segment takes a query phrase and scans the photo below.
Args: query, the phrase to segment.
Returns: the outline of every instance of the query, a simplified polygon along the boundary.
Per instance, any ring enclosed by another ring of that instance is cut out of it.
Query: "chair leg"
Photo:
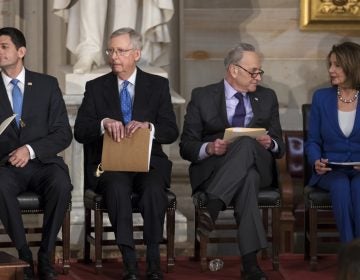
[[[199,215],[199,211],[197,207],[195,207],[194,224],[194,256],[194,260],[198,261],[200,258],[200,243],[198,239],[197,238],[196,234],[196,230],[198,226]]]
[[[279,269],[279,261],[280,241],[280,209],[279,207],[276,207],[272,208],[272,262],[273,270],[278,271]]]
[[[87,208],[85,208],[84,213],[85,225],[84,244],[84,251],[83,256],[84,254],[84,259],[85,263],[89,263],[91,262],[90,255],[90,242],[87,237],[91,235],[91,209]]]
[[[209,242],[209,237],[201,236],[200,234],[199,238],[200,248],[200,257],[201,271],[203,272],[207,271],[208,268],[207,263],[207,246]],[[199,210],[198,213],[199,217],[201,214],[201,210]]]
[[[101,273],[102,267],[102,245],[103,225],[103,212],[100,210],[96,209],[95,212],[95,263],[96,271],[97,273]]]
[[[174,268],[175,263],[174,262],[174,254],[175,250],[174,250],[175,224],[175,209],[171,208],[168,208],[166,213],[167,217],[167,272],[172,272]]]
[[[310,260],[310,244],[309,237],[310,239],[309,223],[310,225],[309,216],[309,211],[308,207],[305,207],[304,212],[304,260]]]
[[[318,241],[317,236],[317,226],[318,221],[317,217],[318,213],[316,208],[310,208],[309,213],[309,219],[310,223],[309,226],[310,234],[309,232],[310,244],[310,270],[312,271],[316,271],[317,269],[317,250],[318,244],[317,246]]]
[[[70,210],[65,211],[65,215],[62,226],[62,233],[63,261],[63,270],[64,274],[68,274],[70,267]]]
[[[262,215],[263,223],[265,231],[267,238],[269,235],[269,217],[268,213],[269,213],[267,208],[263,208],[265,209],[262,209]],[[266,260],[268,256],[267,252],[267,248],[263,249],[261,253],[261,257],[264,261],[265,258]]]
[[[201,271],[203,272],[207,271],[208,267],[207,266],[207,251],[208,237],[200,236],[200,255]]]

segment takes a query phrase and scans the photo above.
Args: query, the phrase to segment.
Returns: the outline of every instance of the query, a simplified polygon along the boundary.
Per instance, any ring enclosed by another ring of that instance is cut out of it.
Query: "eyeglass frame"
[[[130,53],[129,52],[133,50],[134,50],[134,48],[126,49],[122,49],[118,48],[116,49],[107,49],[105,50],[105,54],[110,57],[110,55],[111,57],[114,53],[116,57],[122,56],[124,57],[128,57]]]
[[[241,68],[242,69],[248,73],[251,77],[252,78],[254,79],[257,78],[258,75],[260,75],[260,77],[264,74],[264,70],[260,69],[259,70],[258,72],[251,72],[246,69],[240,65],[239,65],[235,63],[232,64],[234,65]]]

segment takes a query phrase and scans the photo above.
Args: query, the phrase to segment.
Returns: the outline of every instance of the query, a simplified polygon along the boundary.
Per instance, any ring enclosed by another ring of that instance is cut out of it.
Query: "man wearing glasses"
[[[175,116],[172,106],[168,79],[144,72],[136,66],[141,56],[141,36],[131,28],[123,28],[113,32],[109,40],[106,52],[112,72],[91,81],[87,82],[84,97],[75,122],[74,133],[75,139],[86,146],[87,170],[92,170],[87,175],[87,180],[96,191],[103,194],[108,210],[109,217],[115,234],[116,242],[122,254],[124,265],[124,279],[135,280],[139,278],[133,235],[131,195],[134,191],[140,194],[139,206],[144,222],[144,239],[147,246],[146,258],[147,264],[147,279],[161,279],[159,243],[163,240],[163,227],[167,203],[166,188],[170,186],[171,164],[166,155],[162,150],[161,145],[171,143],[177,139],[178,133]],[[115,141],[119,142],[126,137],[130,137],[137,129],[149,127],[155,130],[151,154],[149,172],[104,172],[98,179],[94,175],[97,166],[101,161],[103,136],[105,132]]]
[[[279,121],[278,102],[274,91],[258,85],[264,72],[261,68],[260,56],[250,44],[241,43],[229,51],[224,61],[226,71],[224,79],[218,83],[194,89],[186,113],[180,145],[180,153],[183,158],[191,162],[189,173],[194,196],[204,192],[207,200],[207,212],[199,218],[198,235],[208,236],[214,228],[214,224],[220,211],[230,204],[234,205],[234,215],[238,228],[239,249],[242,256],[242,262],[244,273],[244,279],[268,279],[258,265],[256,255],[259,250],[268,246],[257,203],[257,196],[259,188],[271,185],[273,180],[274,164],[274,158],[281,157],[284,153],[285,148],[282,138],[282,129]],[[231,143],[223,140],[224,130],[229,127],[244,127],[265,128],[268,133],[255,139],[248,137],[241,137]]]

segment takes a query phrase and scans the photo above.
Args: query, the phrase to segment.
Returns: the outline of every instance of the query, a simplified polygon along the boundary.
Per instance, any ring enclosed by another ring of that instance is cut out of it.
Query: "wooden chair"
[[[279,270],[279,257],[281,238],[285,239],[285,236],[293,236],[293,231],[292,231],[294,219],[292,213],[292,203],[293,189],[290,177],[284,171],[282,180],[270,187],[263,188],[259,191],[258,200],[258,206],[262,213],[263,223],[267,234],[268,240],[272,242],[272,265],[274,270]],[[199,236],[199,240],[196,236],[196,230],[198,226],[199,217],[206,208],[206,202],[202,193],[194,198],[195,212],[195,233],[194,256],[196,260],[200,260],[201,270],[205,272],[208,268],[207,263],[208,259],[207,252],[207,245],[215,243],[237,243],[237,237],[213,237],[213,233],[208,237]],[[226,223],[216,223],[214,232],[217,230],[226,231],[230,230],[235,231],[237,228],[234,218],[233,221]],[[286,168],[285,163],[281,161],[278,165],[282,171]],[[267,252],[265,249],[262,253],[262,258],[267,258]],[[269,224],[269,210],[271,213],[271,227]],[[233,206],[229,206],[226,210],[233,210]],[[281,226],[283,221],[285,226]]]
[[[107,213],[107,209],[102,196],[87,187],[87,183],[85,178],[84,206],[85,210],[85,231],[84,254],[85,262],[89,263],[91,261],[90,256],[90,244],[95,245],[95,264],[96,272],[100,274],[102,267],[102,246],[115,246],[116,244],[115,239],[104,239],[102,233],[113,232],[112,226],[104,226],[103,221],[103,215]],[[175,194],[169,190],[167,190],[168,205],[166,213],[166,235],[161,244],[166,245],[167,259],[167,272],[173,271],[175,260],[174,254],[175,254],[174,246],[175,230],[175,212],[177,203]],[[140,213],[140,209],[138,207],[139,196],[135,193],[132,194],[132,201],[133,213]],[[142,239],[142,235],[134,234],[135,244],[139,245],[144,244],[144,240]],[[86,175],[88,171],[86,163],[87,148],[84,144],[84,169]],[[138,226],[134,226],[134,232],[143,232],[143,225]],[[94,221],[94,225],[92,225],[92,220]]]
[[[317,254],[319,241],[326,242],[337,243],[339,239],[333,236],[337,231],[332,211],[332,207],[330,195],[328,191],[308,186],[307,184],[312,173],[311,167],[307,162],[306,155],[304,151],[304,201],[305,205],[304,220],[304,258],[310,261],[310,270],[315,272],[317,268],[318,258]],[[308,127],[308,122],[310,114],[311,104],[302,104],[303,126],[303,131],[304,143],[307,139]],[[327,236],[322,233],[328,232]]]
[[[70,267],[70,220],[71,202],[70,202],[66,211],[65,214],[62,226],[62,238],[56,241],[56,246],[61,246],[63,251],[63,259],[62,261],[64,274],[68,274]],[[34,192],[28,191],[20,194],[17,198],[19,202],[20,207],[22,215],[29,214],[43,214],[44,212],[41,196]],[[34,234],[40,234],[42,231],[42,227],[25,227],[25,231],[27,235]],[[0,242],[0,248],[6,248],[15,247],[11,241],[7,242]],[[31,247],[36,247],[40,246],[41,242],[40,240],[28,241],[28,244]],[[7,234],[4,228],[0,228],[0,234]],[[53,254],[53,260],[55,256],[55,250]]]

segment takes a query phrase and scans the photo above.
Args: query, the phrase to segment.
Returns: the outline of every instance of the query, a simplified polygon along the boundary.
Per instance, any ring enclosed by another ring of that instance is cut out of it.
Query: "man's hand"
[[[209,156],[214,155],[220,156],[225,154],[227,150],[228,144],[228,142],[224,140],[220,139],[217,139],[213,142],[209,142],[207,146],[206,147],[206,152]]]
[[[272,138],[268,135],[263,135],[256,138],[256,139],[265,149],[269,149],[271,148],[273,143]]]
[[[20,147],[13,151],[9,154],[9,163],[14,166],[17,167],[25,167],[28,162],[30,158],[30,154],[28,149],[25,144],[24,146]]]
[[[133,120],[126,125],[125,129],[125,133],[126,137],[131,137],[136,130],[140,128],[148,128],[150,124],[149,122],[140,122]]]
[[[106,118],[108,119],[104,119],[103,124],[105,130],[108,134],[114,141],[118,142],[125,137],[125,128],[122,122],[117,120]]]
[[[148,128],[149,126],[149,122],[140,122],[133,120],[129,122],[125,127],[122,122],[117,120],[111,119],[104,119],[103,124],[104,128],[108,134],[114,141],[119,142],[125,137],[131,137],[136,130],[140,128]]]

